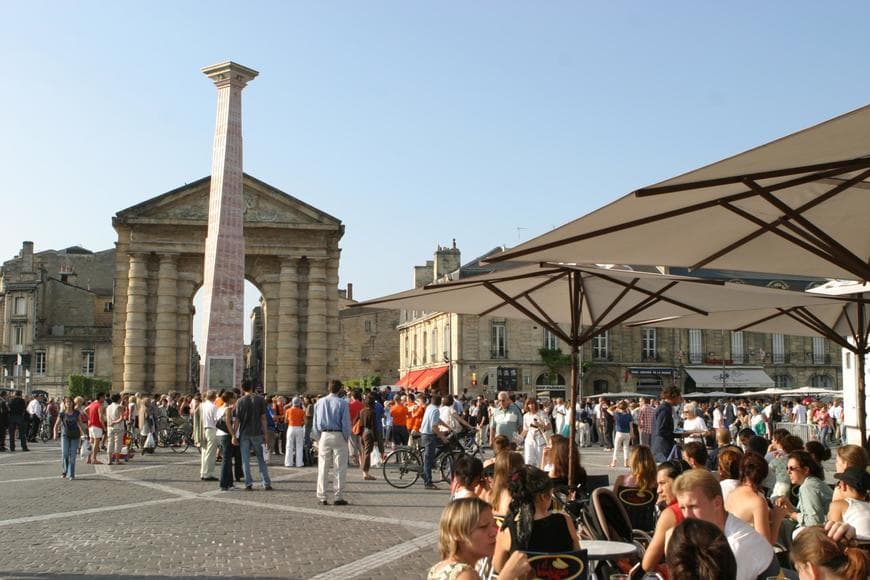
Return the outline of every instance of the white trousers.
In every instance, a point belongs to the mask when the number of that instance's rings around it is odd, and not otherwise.
[[[630,433],[623,433],[618,431],[614,431],[614,447],[613,451],[612,462],[616,462],[618,453],[621,447],[623,452],[624,464],[628,463],[630,440]]]
[[[216,456],[218,448],[215,428],[203,428],[203,435],[204,443],[201,458],[201,477],[215,477]]]
[[[587,423],[581,421],[577,423],[577,444],[581,447],[586,447],[590,445],[590,440],[591,426]]]
[[[326,490],[330,467],[334,470],[334,500],[344,499],[342,496],[346,480],[348,453],[347,442],[341,432],[323,432],[320,436],[318,447],[318,465],[317,496],[318,500],[326,500]]]
[[[285,451],[285,456],[284,463],[285,467],[290,467],[295,465],[295,467],[303,467],[303,461],[304,426],[292,427],[292,426],[287,428]],[[294,461],[294,454],[295,456],[295,464]]]

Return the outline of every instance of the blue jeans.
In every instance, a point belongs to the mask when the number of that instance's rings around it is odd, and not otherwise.
[[[440,441],[436,435],[428,434],[422,434],[422,438],[421,442],[423,447],[423,481],[426,486],[433,485],[432,476],[432,471],[437,451],[440,445]]]
[[[831,432],[831,428],[826,426],[821,428],[819,434],[819,441],[825,448],[829,448],[828,442],[828,438]]]
[[[239,440],[241,451],[243,468],[246,488],[253,485],[249,458],[249,454],[252,447],[257,458],[258,466],[264,487],[271,486],[271,481],[269,475],[268,468],[264,458],[263,449],[263,436],[241,436]]]
[[[80,438],[70,438],[63,436],[61,438],[62,464],[62,471],[70,478],[75,478],[75,468],[76,456],[78,452],[80,443]]]
[[[229,489],[233,484],[233,453],[234,447],[231,442],[231,437],[228,435],[216,437],[221,447],[222,455],[222,459],[220,479],[220,487],[223,489]]]

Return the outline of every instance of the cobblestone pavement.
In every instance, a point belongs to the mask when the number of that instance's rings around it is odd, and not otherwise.
[[[0,453],[0,578],[91,578],[134,577],[138,578],[221,577],[347,579],[354,578],[403,579],[424,578],[428,568],[439,559],[436,551],[438,518],[448,498],[448,491],[425,491],[421,482],[406,490],[393,489],[381,479],[364,482],[358,469],[348,468],[348,507],[320,506],[315,500],[316,468],[269,467],[276,491],[219,491],[217,483],[199,481],[198,452],[192,449],[182,455],[159,449],[155,455],[139,456],[124,466],[88,465],[79,460],[75,482],[60,478],[60,453],[57,444],[31,444],[31,452]],[[626,469],[607,467],[611,455],[598,447],[582,449],[582,462],[590,474],[608,474],[612,480]]]

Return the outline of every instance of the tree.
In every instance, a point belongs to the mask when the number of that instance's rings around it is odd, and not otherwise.
[[[572,360],[570,354],[565,354],[559,349],[540,348],[539,352],[542,362],[547,369],[549,384],[556,384],[556,378],[560,371],[571,366]]]

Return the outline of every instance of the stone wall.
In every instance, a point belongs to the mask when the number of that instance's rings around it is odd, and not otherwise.
[[[344,381],[374,375],[380,376],[383,384],[394,384],[398,379],[400,350],[399,345],[399,332],[396,328],[399,322],[399,311],[368,308],[352,308],[339,311],[340,341],[338,351],[338,365],[337,376]]]

